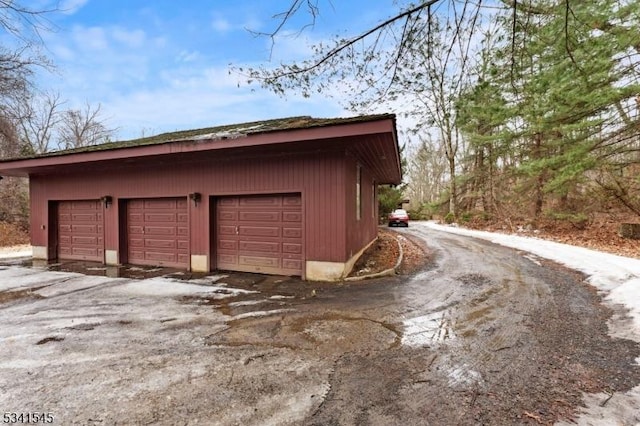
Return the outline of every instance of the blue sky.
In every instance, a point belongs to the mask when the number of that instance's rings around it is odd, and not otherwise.
[[[247,86],[241,76],[229,73],[229,64],[246,67],[269,63],[271,43],[268,38],[257,38],[246,30],[271,31],[277,23],[273,15],[286,9],[290,2],[286,0],[261,1],[253,0],[217,1],[190,0],[183,2],[172,0],[143,1],[137,0],[66,0],[59,3],[61,11],[48,14],[47,18],[55,30],[42,32],[46,55],[58,67],[54,73],[41,72],[38,77],[39,88],[59,92],[63,98],[68,100],[67,107],[81,107],[85,102],[100,104],[108,126],[118,128],[115,139],[128,139],[161,132],[296,115],[327,117],[352,115],[341,107],[339,100],[320,95],[307,99],[292,93],[283,99],[257,86]],[[275,65],[282,60],[299,59],[309,56],[309,43],[327,39],[333,34],[353,34],[376,23],[392,14],[394,10],[390,1],[338,0],[320,0],[321,13],[314,27],[299,37],[284,37],[276,41],[270,62]],[[299,29],[306,21],[292,22],[291,30]]]

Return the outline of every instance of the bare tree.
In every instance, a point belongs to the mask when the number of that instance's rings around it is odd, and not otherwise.
[[[15,103],[13,107],[13,117],[19,130],[20,136],[25,146],[25,152],[33,154],[39,154],[47,152],[54,148],[53,144],[56,131],[56,127],[60,121],[60,107],[64,102],[62,101],[59,93],[50,92],[38,97],[31,97]]]
[[[47,15],[58,10],[57,8],[37,9],[24,5],[23,2],[12,0],[0,0],[0,27],[15,37],[29,44],[35,41],[40,43],[41,39],[41,32],[54,29],[54,25],[48,20]]]
[[[407,179],[408,183],[406,192],[414,208],[419,208],[426,204],[432,204],[438,202],[442,193],[447,187],[448,181],[447,176],[448,164],[442,144],[438,141],[434,141],[429,137],[420,139],[419,145],[412,147],[408,153]]]
[[[62,113],[59,130],[59,147],[63,149],[69,149],[92,145],[107,142],[115,130],[107,128],[100,117],[101,109],[101,105],[94,107],[87,102],[83,109],[71,109]]]

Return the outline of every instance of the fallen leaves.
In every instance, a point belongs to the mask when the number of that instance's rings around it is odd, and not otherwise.
[[[5,222],[0,222],[0,247],[12,246],[16,245],[25,244],[29,244],[29,237],[28,233],[16,225]]]

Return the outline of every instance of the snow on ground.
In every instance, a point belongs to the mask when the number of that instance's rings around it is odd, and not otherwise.
[[[401,342],[404,345],[416,347],[422,347],[437,344],[456,337],[451,328],[444,312],[441,311],[409,319],[403,321],[404,330]]]
[[[0,259],[5,259],[25,257],[32,257],[32,247],[29,245],[18,245],[16,246],[4,247],[0,247]]]
[[[588,282],[602,292],[605,303],[612,305],[621,305],[629,311],[630,321],[623,316],[615,315],[609,323],[609,334],[615,337],[626,338],[640,342],[640,260],[536,238],[479,231],[441,225],[431,222],[413,222],[419,226],[424,226],[431,229],[489,240],[494,243],[528,252],[523,256],[540,266],[536,256],[554,261],[572,269],[580,271],[589,276]],[[611,394],[584,394],[585,407],[581,409],[579,417],[569,422],[558,422],[559,426],[568,426],[572,424],[585,425],[613,425],[632,424],[640,407],[640,385],[627,392]]]
[[[587,282],[604,292],[606,303],[623,305],[627,309],[633,320],[633,328],[618,329],[614,327],[610,330],[612,335],[631,339],[640,342],[640,260],[611,254],[532,237],[502,234],[467,229],[450,226],[440,225],[433,222],[421,222],[420,225],[437,230],[485,239],[498,244],[529,252],[539,257],[555,261],[572,269],[580,271],[590,276]],[[538,263],[536,259],[529,256],[525,256],[533,262]]]
[[[112,288],[112,291],[121,292],[125,292],[132,295],[155,296],[181,296],[203,294],[213,298],[224,298],[234,296],[239,294],[254,293],[256,292],[247,290],[233,288],[229,288],[224,284],[215,286],[209,285],[201,285],[201,279],[198,284],[193,284],[192,281],[185,281],[173,279],[165,277],[157,277],[140,280],[132,280],[120,286]]]

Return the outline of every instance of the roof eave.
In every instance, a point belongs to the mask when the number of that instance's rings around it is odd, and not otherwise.
[[[243,135],[230,139],[201,139],[197,138],[178,141],[170,141],[151,145],[135,146],[85,152],[71,153],[26,159],[19,159],[0,161],[0,175],[26,177],[41,168],[95,162],[137,158],[170,154],[220,150],[256,146],[285,144],[295,142],[300,143],[317,140],[369,135],[379,133],[391,133],[396,145],[397,139],[394,116],[388,116],[376,120],[297,129],[291,129]]]

